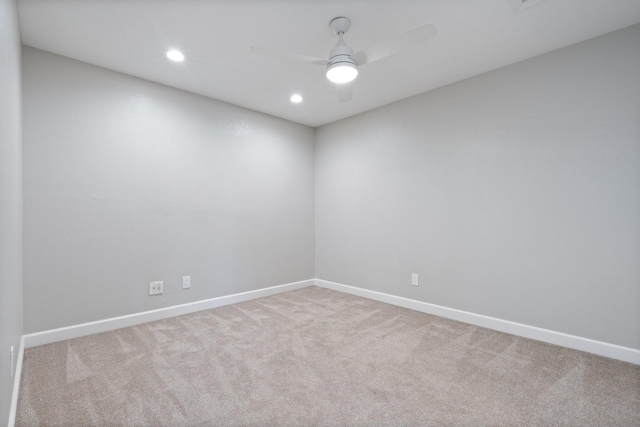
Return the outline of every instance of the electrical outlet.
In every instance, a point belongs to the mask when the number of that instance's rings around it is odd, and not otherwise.
[[[190,276],[184,276],[182,279],[182,285],[183,289],[188,289],[191,287],[190,280]]]
[[[412,274],[411,277],[411,285],[415,286],[419,286],[419,275],[417,274]]]
[[[163,292],[163,281],[157,281],[153,282],[150,282],[149,287],[149,295],[153,295],[162,294]]]
[[[10,351],[10,367],[11,377],[13,377],[15,372],[14,371],[14,346],[11,346]]]

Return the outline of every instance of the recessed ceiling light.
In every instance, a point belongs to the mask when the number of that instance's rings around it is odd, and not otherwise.
[[[295,94],[290,97],[290,101],[293,103],[299,103],[303,101],[303,97],[302,96],[298,94]]]
[[[183,54],[180,51],[176,50],[170,50],[166,52],[166,56],[170,59],[174,61],[179,62],[183,61],[185,58]]]

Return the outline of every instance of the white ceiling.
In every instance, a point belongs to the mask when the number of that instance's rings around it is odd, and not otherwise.
[[[118,0],[19,0],[20,29],[24,44],[117,71],[199,94],[314,127],[347,117],[485,72],[640,22],[640,0],[547,0],[515,13],[507,0]],[[252,45],[325,58],[337,39],[327,25],[336,16],[348,16],[353,23],[344,40],[356,51],[427,22],[433,22],[438,30],[438,37],[398,55],[363,66],[355,83],[353,100],[345,103],[338,102],[334,85],[327,80],[322,67],[249,54],[248,49]],[[188,58],[182,63],[170,62],[163,54],[169,48],[181,49]],[[289,98],[296,91],[306,99],[298,105],[290,103]]]

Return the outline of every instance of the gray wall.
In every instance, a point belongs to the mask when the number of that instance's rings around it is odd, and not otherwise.
[[[320,128],[315,133],[315,251],[316,277],[640,349],[640,91],[640,26],[635,26]],[[25,333],[29,333],[310,278],[314,276],[314,132],[310,128],[26,47],[24,51],[25,130],[24,189]],[[146,287],[151,280],[165,280],[165,295],[149,298]],[[192,275],[193,289],[182,291],[179,278]],[[421,287],[410,287],[410,273],[420,273]]]
[[[640,348],[640,48],[640,25],[631,27],[319,128],[316,137],[316,277],[328,280],[634,348]],[[420,287],[410,286],[410,273],[420,273]]]
[[[29,333],[308,279],[314,278],[314,132],[311,128],[27,47],[23,50],[24,96],[24,330]],[[164,280],[164,295],[149,297],[149,281]],[[181,276],[191,275],[191,290],[182,290]]]
[[[22,169],[21,110],[20,38],[18,28],[17,11],[15,1],[1,0],[0,5],[0,425],[5,425],[8,420],[14,379],[11,375],[10,358],[10,347],[14,346],[15,355],[14,370],[17,362],[20,339],[22,332]]]

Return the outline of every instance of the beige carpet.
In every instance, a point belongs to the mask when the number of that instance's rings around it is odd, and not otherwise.
[[[640,426],[640,367],[634,365],[521,338],[321,288],[311,287],[275,296],[26,350],[18,405],[17,426],[224,426],[231,425],[244,426],[383,426]]]

